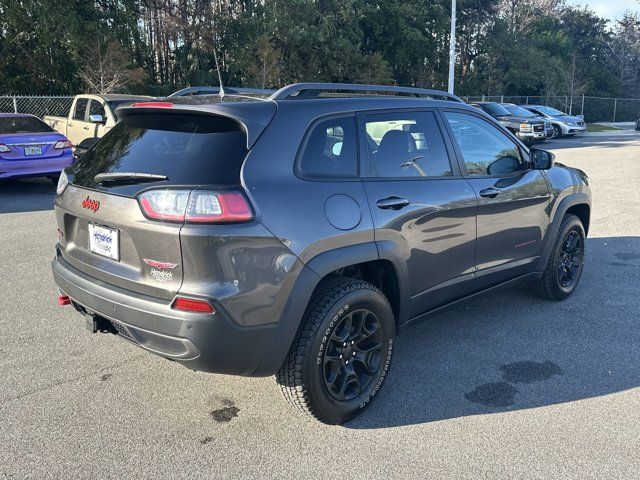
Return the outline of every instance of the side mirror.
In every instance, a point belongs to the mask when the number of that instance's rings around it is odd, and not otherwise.
[[[531,164],[533,169],[540,170],[546,170],[550,169],[553,165],[555,160],[555,155],[548,151],[540,149],[532,148],[530,151],[530,158]]]
[[[98,114],[94,115],[90,115],[89,117],[89,121],[92,123],[98,124],[102,124],[104,123],[104,119],[102,115],[96,115]]]

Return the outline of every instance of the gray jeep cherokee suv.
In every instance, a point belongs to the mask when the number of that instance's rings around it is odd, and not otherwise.
[[[590,193],[585,173],[554,163],[552,153],[528,148],[487,115],[444,92],[409,88],[334,84],[298,84],[285,87],[265,99],[236,95],[180,97],[122,108],[120,122],[60,177],[55,204],[59,238],[52,267],[60,291],[59,304],[70,304],[85,316],[89,330],[113,333],[145,349],[196,370],[247,376],[275,375],[286,399],[300,411],[328,423],[343,423],[367,407],[387,377],[397,332],[446,306],[516,280],[529,280],[538,294],[559,301],[572,294],[581,276],[590,214]]]

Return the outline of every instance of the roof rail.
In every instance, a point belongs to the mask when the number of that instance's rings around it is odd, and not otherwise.
[[[197,86],[195,87],[187,87],[172,93],[168,97],[190,96],[197,95],[216,95],[220,93],[220,87]],[[238,87],[228,87],[224,86],[224,94],[264,95],[274,94],[275,90]]]
[[[323,92],[361,92],[375,94],[376,92],[389,94],[395,93],[418,96],[426,96],[432,98],[456,101],[464,103],[462,99],[452,94],[443,91],[410,87],[379,85],[355,84],[329,83],[297,83],[283,87],[271,95],[270,100],[298,99],[318,97]]]

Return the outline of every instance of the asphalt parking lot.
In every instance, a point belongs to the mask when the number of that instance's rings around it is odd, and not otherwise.
[[[640,478],[640,160],[640,135],[632,133],[561,139],[546,143],[559,162],[585,169],[591,180],[594,198],[586,265],[579,290],[565,303],[552,303],[535,298],[525,287],[513,288],[451,309],[406,331],[397,341],[393,369],[378,398],[365,414],[345,426],[326,426],[291,415],[272,378],[251,379],[195,373],[139,349],[108,334],[91,335],[84,329],[84,321],[70,308],[59,308],[49,265],[57,235],[51,206],[54,186],[44,179],[0,183],[0,258],[2,266],[0,324],[0,478],[384,478]]]

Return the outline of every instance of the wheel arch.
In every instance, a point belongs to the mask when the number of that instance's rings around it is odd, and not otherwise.
[[[542,272],[547,263],[555,242],[554,241],[558,233],[562,220],[567,213],[575,214],[582,221],[586,236],[588,231],[590,220],[590,196],[584,192],[577,192],[569,195],[561,200],[555,210],[552,222],[547,230],[544,241],[544,248],[541,256],[538,262],[536,270]]]
[[[405,289],[406,265],[399,261],[397,254],[387,245],[374,242],[369,242],[326,251],[309,260],[296,279],[288,300],[279,319],[270,345],[254,376],[267,376],[277,372],[288,353],[310,300],[321,280],[330,275],[341,275],[347,277],[360,278],[378,286],[389,299],[398,325],[404,322],[408,313],[408,297]],[[390,283],[382,284],[373,279],[382,272],[382,278],[390,276]],[[356,276],[350,273],[357,272]]]

